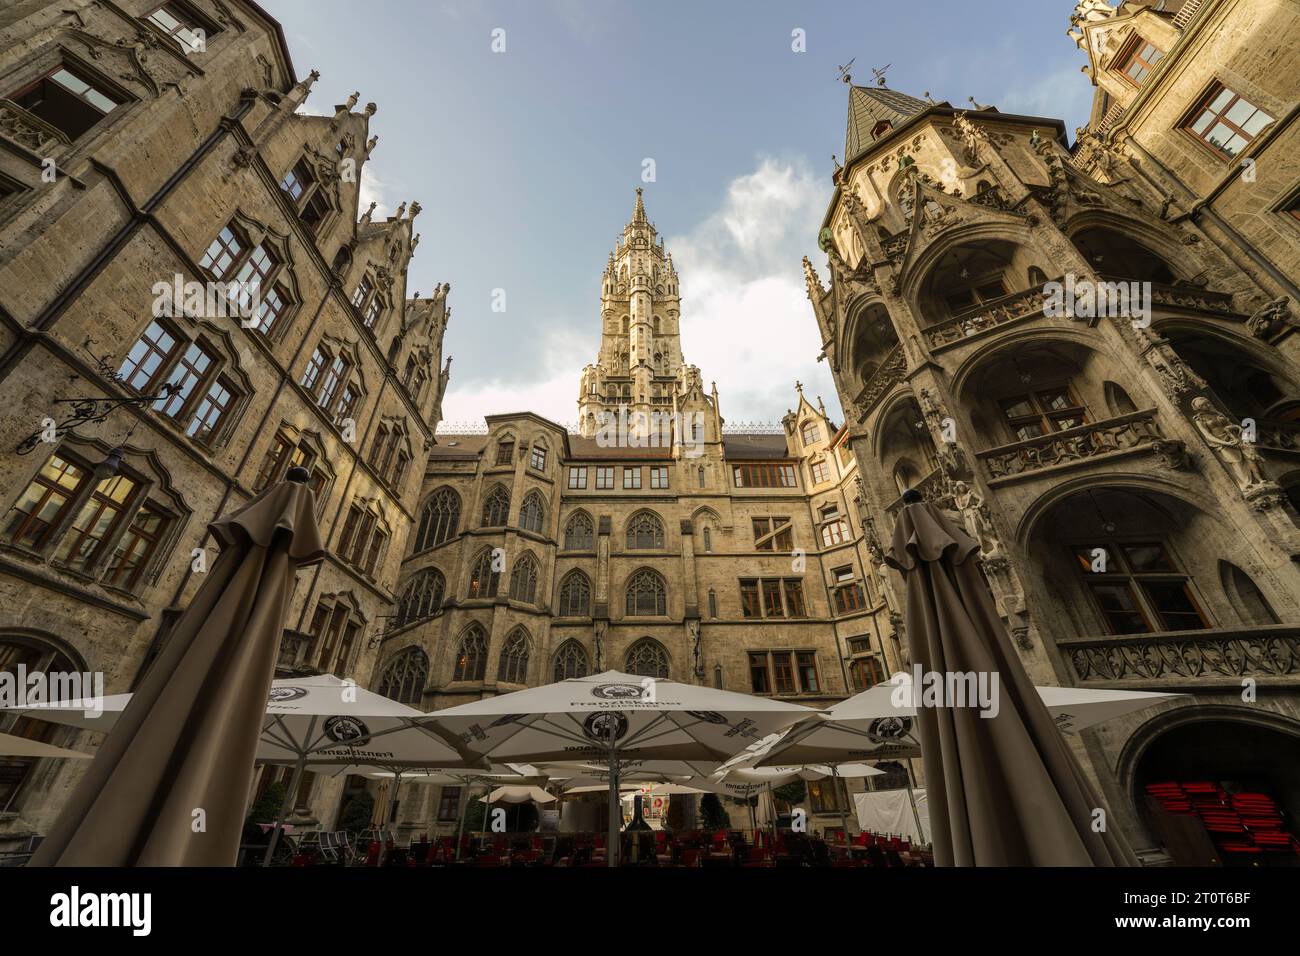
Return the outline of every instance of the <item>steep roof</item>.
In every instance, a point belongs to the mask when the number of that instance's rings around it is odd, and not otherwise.
[[[931,105],[923,100],[879,86],[867,87],[852,85],[850,89],[845,148],[845,163],[870,146],[875,138],[871,132],[880,121],[886,120],[896,127]]]

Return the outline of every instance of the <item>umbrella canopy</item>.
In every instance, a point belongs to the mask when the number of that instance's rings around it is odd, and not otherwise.
[[[321,561],[324,551],[316,522],[316,503],[304,469],[294,468],[289,479],[271,486],[235,513],[208,526],[221,549],[186,611],[180,616],[161,651],[31,861],[35,866],[233,865],[236,861],[260,730],[297,569]],[[196,828],[196,807],[204,812],[203,828]]]
[[[607,761],[612,752],[629,758],[724,762],[744,746],[816,712],[809,708],[784,701],[610,671],[461,704],[426,716],[425,720],[459,750],[466,761],[537,762]]]
[[[1104,806],[1070,751],[1011,644],[976,564],[981,545],[911,490],[896,521],[886,562],[902,573],[906,586],[906,630],[910,657],[924,678],[944,683],[956,675],[975,681],[997,706],[973,706],[949,696],[933,707],[924,698],[914,720],[921,745],[931,814],[935,859],[937,865],[1138,865],[1135,855],[1114,826],[1094,832],[1094,811]]]
[[[91,759],[92,755],[55,746],[24,737],[0,733],[0,756],[14,756],[40,758]]]
[[[610,771],[609,865],[616,865],[618,852],[618,780],[620,759],[725,762],[745,747],[816,712],[788,702],[611,671],[457,705],[430,715],[425,719],[459,751],[466,762],[601,761]]]
[[[901,671],[889,679],[830,708],[820,714],[789,729],[781,738],[772,740],[750,760],[757,767],[806,762],[870,759],[897,759],[921,756],[911,676]],[[1040,686],[1035,689],[1060,731],[1076,732],[1103,721],[1184,696],[1180,694]],[[850,776],[842,766],[836,769],[840,776]]]
[[[546,803],[554,802],[557,797],[536,786],[508,786],[499,787],[491,791],[487,796],[478,798],[480,802],[488,803],[499,802],[514,804],[519,804],[527,802]]]
[[[257,761],[281,764],[297,764],[301,758],[310,764],[353,764],[386,771],[398,767],[430,767],[442,769],[464,766],[458,752],[420,722],[422,712],[329,674],[273,681],[266,701],[256,753]],[[94,700],[79,700],[32,703],[20,708],[5,709],[26,716],[80,728],[107,732],[113,730],[132,699],[132,694],[117,694]]]

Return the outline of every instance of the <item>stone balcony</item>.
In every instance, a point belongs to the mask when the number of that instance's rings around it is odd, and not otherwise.
[[[313,641],[313,635],[295,630],[285,629],[282,633],[276,664],[276,677],[301,675],[307,673],[316,673],[308,661]]]
[[[0,99],[0,137],[10,141],[30,152],[43,158],[48,155],[51,148],[69,144],[70,140],[63,132],[32,114],[9,99]]]
[[[1120,684],[1129,689],[1226,688],[1240,689],[1243,676],[1270,679],[1269,683],[1300,684],[1300,625],[1238,626],[1198,630],[1062,639],[1056,643],[1070,669],[1074,681],[1083,686]]]
[[[900,346],[895,346],[883,359],[851,404],[858,422],[862,422],[878,402],[896,385],[902,381],[907,370],[907,359]]]
[[[957,314],[949,320],[922,330],[926,344],[931,352],[936,352],[1010,324],[1036,317],[1042,317],[1045,293],[1042,287],[1036,287],[986,302]]]
[[[976,457],[983,463],[991,486],[1008,483],[1133,454],[1155,453],[1170,467],[1181,467],[1186,458],[1182,441],[1168,439],[1162,434],[1154,409],[1146,409],[977,452]]]

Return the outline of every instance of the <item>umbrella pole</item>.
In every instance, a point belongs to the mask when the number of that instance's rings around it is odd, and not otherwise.
[[[305,768],[306,754],[302,753],[295,764],[290,784],[279,812],[263,861],[263,867],[270,866],[272,857],[278,843],[280,833],[283,822],[292,808],[292,804],[295,800]]]
[[[772,834],[773,848],[775,846],[777,835],[777,822],[778,814],[772,785],[769,781],[766,786],[769,798],[771,817],[770,821]]]
[[[471,781],[466,780],[463,787],[464,793],[464,798],[462,802],[459,818],[454,859],[459,862],[461,854],[461,845],[463,837],[465,819],[467,814],[469,803],[472,798],[470,795],[470,788]]]
[[[850,837],[845,807],[841,803],[840,810],[840,814],[841,823],[844,833],[845,845],[848,845]],[[835,797],[838,803],[841,795],[838,782],[839,779],[835,765],[831,765],[833,786],[836,791]],[[842,795],[847,796],[847,787]]]
[[[618,864],[621,823],[621,805],[619,799],[619,778],[617,752],[614,748],[610,752],[609,770],[610,780],[607,861],[607,866],[615,868]]]
[[[383,812],[380,818],[379,834],[380,850],[377,865],[382,866],[386,856],[387,846],[385,835],[396,800],[397,791],[400,786],[402,771],[398,768],[394,768],[394,776],[390,787],[386,789]]]
[[[910,780],[906,787],[918,836],[919,843],[926,843],[927,841],[921,822],[916,804],[912,786]]]

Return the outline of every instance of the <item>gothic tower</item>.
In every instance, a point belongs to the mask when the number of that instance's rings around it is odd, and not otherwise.
[[[592,438],[609,415],[618,416],[623,409],[632,420],[650,421],[650,412],[672,412],[674,388],[684,368],[679,331],[680,302],[677,276],[671,258],[646,215],[641,191],[638,187],[634,213],[606,264],[601,291],[602,340],[597,361],[583,370],[579,400],[580,434]]]

